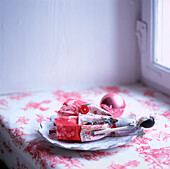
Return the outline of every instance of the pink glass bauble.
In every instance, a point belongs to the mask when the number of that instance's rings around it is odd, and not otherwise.
[[[125,102],[123,98],[123,97],[118,94],[114,93],[109,93],[107,94],[101,99],[100,106],[102,108],[109,112],[114,118],[116,118],[120,117],[123,113],[126,106]]]

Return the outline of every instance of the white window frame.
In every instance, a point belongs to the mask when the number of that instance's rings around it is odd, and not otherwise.
[[[156,31],[157,31],[154,25],[156,24],[157,20],[156,21],[157,13],[157,4],[158,0],[142,0],[142,21],[138,21],[137,24],[137,30],[138,40],[141,56],[141,76],[142,81],[148,85],[169,95],[170,95],[170,69],[163,67],[156,63],[155,62],[154,57],[156,53],[156,36],[154,36]]]

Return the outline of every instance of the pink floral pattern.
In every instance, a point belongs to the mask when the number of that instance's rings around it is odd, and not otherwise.
[[[37,116],[36,120],[39,124],[40,123],[43,121],[50,121],[50,118],[48,117],[44,117],[43,115],[35,114]]]
[[[112,162],[110,166],[109,165],[108,169],[128,169],[130,166],[130,168],[134,168],[138,167],[140,162],[135,160],[131,161],[130,161],[122,165],[121,164],[117,164]]]
[[[13,164],[13,168],[22,169],[29,169],[29,168],[25,163],[21,163],[19,160],[19,158],[16,158],[17,163],[15,164],[17,165]]]
[[[30,134],[25,134],[23,131],[23,127],[18,127],[20,128],[7,129],[8,133],[9,134],[12,141],[14,145],[20,149],[21,149],[21,148],[26,140],[26,139],[29,135]]]
[[[0,110],[4,110],[7,109],[8,105],[8,102],[4,99],[0,99]]]
[[[133,84],[131,85],[106,87],[102,87],[68,92],[64,91],[45,92],[21,94],[21,95],[0,96],[0,157],[8,166],[10,168],[28,169],[33,167],[37,169],[41,169],[64,168],[68,169],[87,168],[95,168],[93,167],[104,169],[123,169],[138,168],[161,169],[169,169],[170,163],[170,115],[170,97],[167,96],[147,87],[145,84]],[[62,109],[64,110],[69,106],[69,102],[64,102],[69,98],[73,98],[72,101],[75,99],[82,100],[82,102],[74,102],[74,106],[69,108],[73,110],[78,110],[83,102],[90,102],[99,105],[101,99],[107,92],[114,92],[122,95],[126,103],[125,111],[123,117],[130,116],[140,116],[151,115],[155,117],[155,126],[151,129],[145,130],[145,134],[143,138],[137,138],[126,145],[123,145],[113,149],[100,151],[80,151],[66,150],[58,147],[50,143],[46,140],[38,133],[38,129],[42,121],[50,121],[51,116],[60,110],[61,106],[63,105]],[[85,128],[83,134],[89,131],[90,128]]]
[[[24,116],[20,116],[16,122],[17,123],[24,124],[26,124],[24,125],[29,124],[30,119],[29,119]]]
[[[6,150],[10,153],[14,152],[13,151],[11,148],[10,142],[9,141],[7,142],[4,141],[3,144],[4,148],[6,148]]]
[[[107,157],[112,156],[112,157],[118,153],[118,151],[109,152],[105,151],[97,151],[85,152],[81,151],[83,152],[80,151],[79,153],[80,157],[85,159],[89,161],[98,161],[103,158]]]
[[[48,100],[45,100],[41,102],[32,102],[32,101],[28,103],[25,107],[26,108],[21,108],[25,111],[26,111],[30,109],[38,109],[42,111],[46,111],[49,110],[49,107],[44,107],[41,105],[46,104],[48,104],[52,101]]]
[[[163,116],[169,120],[170,120],[170,109],[168,109],[168,110],[161,114]]]
[[[51,168],[55,168],[59,165],[62,165],[64,169],[65,168],[69,169],[72,167],[80,168],[84,165],[77,159],[74,159],[73,157],[66,155],[60,155],[54,150],[55,148],[56,147],[50,144],[45,140],[42,138],[37,138],[30,141],[29,141],[28,145],[24,150],[25,153],[29,153],[31,156],[33,158],[31,159],[36,161],[36,166],[38,163],[41,164],[41,168],[45,169],[50,167]],[[59,156],[55,156],[56,152],[58,155]]]
[[[12,95],[8,97],[12,100],[21,100],[27,97],[30,97],[34,95],[32,94],[22,94],[18,95]]]

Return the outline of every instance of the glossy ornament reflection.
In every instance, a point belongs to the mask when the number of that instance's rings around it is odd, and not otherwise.
[[[122,96],[118,95],[120,94],[113,93],[109,93],[105,95],[104,95],[102,99],[101,98],[100,107],[108,111],[112,116],[116,118],[121,117],[124,111],[126,106],[125,101]]]

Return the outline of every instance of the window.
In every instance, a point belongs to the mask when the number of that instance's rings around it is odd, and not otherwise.
[[[170,21],[168,17],[170,16],[170,0],[143,0],[142,3],[142,21],[138,21],[137,24],[137,34],[138,36],[140,31],[141,43],[139,43],[141,55],[141,68],[142,80],[147,84],[170,95],[170,40]],[[139,41],[139,35],[138,37],[138,43]]]
[[[155,57],[155,62],[160,65],[166,68],[170,69],[170,46],[169,48],[170,40],[170,23],[169,19],[170,13],[170,0],[159,0],[157,6],[158,4],[157,24],[158,22],[157,31],[157,38],[158,36],[157,45],[157,55]]]

